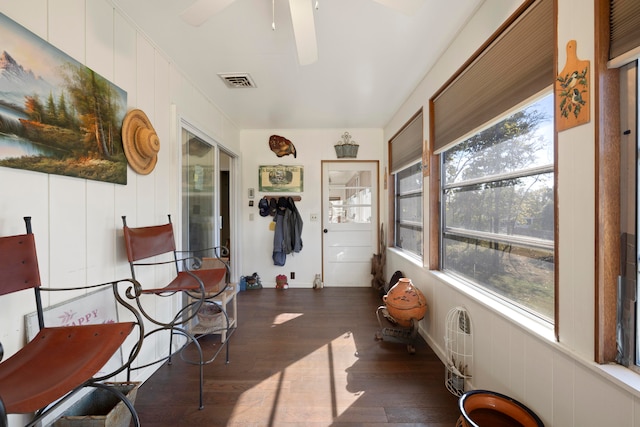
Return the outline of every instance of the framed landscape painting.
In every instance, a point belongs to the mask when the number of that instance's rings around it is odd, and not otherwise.
[[[4,15],[0,14],[0,121],[0,166],[123,184],[127,182],[127,161],[122,147],[121,132],[122,121],[126,113],[127,103],[127,93]]]

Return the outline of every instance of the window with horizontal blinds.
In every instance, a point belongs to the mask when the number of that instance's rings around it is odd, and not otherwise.
[[[391,140],[391,155],[390,164],[391,173],[395,173],[401,169],[410,165],[422,157],[423,123],[423,115],[421,111],[413,118]]]
[[[434,150],[437,153],[467,134],[489,123],[494,119],[553,84],[554,80],[554,55],[555,41],[553,0],[537,0],[517,13],[503,31],[493,37],[491,42],[470,61],[458,74],[432,101],[433,114]]]
[[[640,1],[636,0],[610,0],[610,42],[609,59],[613,59],[634,49],[640,47]]]

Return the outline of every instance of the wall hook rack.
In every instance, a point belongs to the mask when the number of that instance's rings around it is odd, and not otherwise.
[[[295,201],[297,202],[302,200],[301,196],[297,195],[296,196],[284,195],[267,195],[263,196],[263,198],[268,200],[269,201],[272,199],[278,200],[280,197],[290,197]]]

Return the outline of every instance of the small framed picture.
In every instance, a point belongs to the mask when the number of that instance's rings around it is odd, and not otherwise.
[[[259,191],[264,192],[303,192],[303,166],[279,165],[274,165],[270,166],[264,165],[259,167]]]

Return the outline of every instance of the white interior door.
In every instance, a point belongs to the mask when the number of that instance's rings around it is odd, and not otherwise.
[[[371,286],[371,261],[373,254],[378,252],[378,162],[354,161],[324,161],[322,173],[323,181],[322,189],[323,259],[323,278],[324,286],[351,286],[364,287]]]

